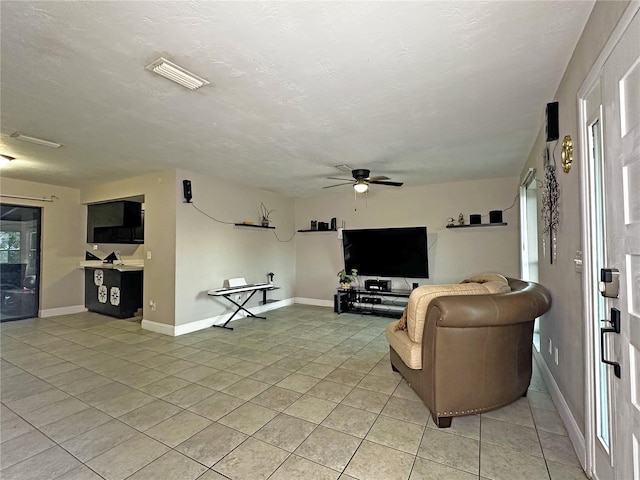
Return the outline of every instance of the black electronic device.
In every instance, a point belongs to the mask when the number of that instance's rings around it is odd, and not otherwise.
[[[548,142],[560,139],[559,138],[559,103],[557,102],[547,103],[546,112],[546,141]]]
[[[316,220],[312,220],[310,223],[310,229],[314,231],[318,230],[318,222]]]
[[[329,224],[326,222],[318,222],[318,230],[321,231],[325,231],[329,230]]]
[[[500,210],[493,210],[491,211],[490,212],[490,223],[502,223],[503,221],[503,212]]]
[[[413,290],[414,289],[418,288],[419,284],[416,282],[415,281],[412,285]]]
[[[374,304],[380,304],[382,303],[382,299],[379,297],[372,297],[364,296],[360,298],[361,303]]]
[[[337,221],[336,217],[334,217],[331,219],[330,226],[331,230],[337,230]]]
[[[386,291],[391,291],[391,280],[383,280],[369,279],[365,281],[365,290]]]
[[[192,197],[192,190],[191,181],[189,180],[183,180],[183,192],[186,204],[187,203],[191,203]]]
[[[360,276],[372,276],[418,278],[428,278],[427,226],[417,227],[343,230],[343,249],[345,268],[346,272],[356,268]]]

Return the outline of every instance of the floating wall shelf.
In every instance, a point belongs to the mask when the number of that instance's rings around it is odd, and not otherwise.
[[[275,227],[271,226],[266,226],[251,224],[240,223],[236,223],[233,225],[240,227],[258,228],[261,229],[275,229]]]
[[[504,223],[498,223],[480,224],[476,224],[454,225],[447,225],[446,228],[463,228],[484,227],[490,227],[503,226],[507,226],[507,222],[502,222]]]
[[[337,230],[336,229],[322,230],[300,229],[302,230],[297,230],[297,232],[304,233],[309,232],[318,233],[337,232]]]

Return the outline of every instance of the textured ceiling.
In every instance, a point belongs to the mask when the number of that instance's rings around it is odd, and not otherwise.
[[[7,177],[78,187],[177,167],[295,196],[345,190],[321,190],[332,182],[324,178],[341,173],[332,166],[345,163],[412,185],[518,175],[540,128],[546,103],[551,100],[592,7],[593,1],[259,2],[80,1],[42,2],[0,1],[1,79],[1,128],[0,151],[18,158],[1,173]],[[211,84],[193,92],[143,69],[160,55],[209,80]],[[20,142],[8,136],[17,131],[65,144],[64,148],[52,149]]]

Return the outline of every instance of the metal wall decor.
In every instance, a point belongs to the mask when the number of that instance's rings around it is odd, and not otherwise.
[[[573,143],[570,135],[566,135],[563,139],[562,145],[561,156],[561,163],[564,173],[569,173],[572,165],[573,155]]]
[[[559,222],[559,189],[556,174],[556,168],[555,159],[551,160],[548,148],[545,148],[545,155],[544,169],[545,173],[544,190],[542,198],[543,233],[549,235],[550,241],[550,261],[552,265],[556,254],[557,239],[556,235]]]

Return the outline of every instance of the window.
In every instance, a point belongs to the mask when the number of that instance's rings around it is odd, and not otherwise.
[[[0,263],[21,263],[21,232],[0,231]]]

